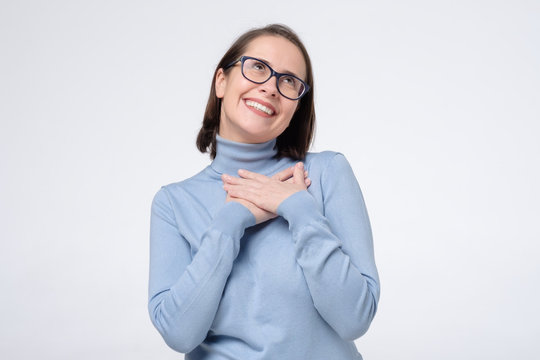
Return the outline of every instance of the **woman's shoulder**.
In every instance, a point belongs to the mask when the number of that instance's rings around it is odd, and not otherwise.
[[[335,156],[342,153],[340,153],[335,151],[328,150],[324,150],[326,151],[316,152],[308,152],[306,155],[305,159],[306,163],[314,161],[317,162],[324,161],[328,161],[332,159]]]
[[[321,178],[328,178],[327,174],[341,174],[341,176],[354,176],[351,166],[344,154],[336,151],[324,151],[320,152],[307,152],[305,159],[305,166],[309,173],[310,178],[318,177]],[[336,177],[330,176],[331,179]]]
[[[336,151],[326,150],[327,151],[315,152],[307,152],[305,159],[305,163],[306,167],[310,168],[319,169],[324,169],[331,165],[335,163],[341,163],[343,162],[348,163],[345,157],[342,153]]]
[[[190,193],[196,193],[200,191],[207,184],[212,182],[212,179],[208,175],[208,166],[196,174],[192,176],[182,180],[171,182],[161,186],[157,193],[165,193],[169,196],[177,196],[181,194]]]

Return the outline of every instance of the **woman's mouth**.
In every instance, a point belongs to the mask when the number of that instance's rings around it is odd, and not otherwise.
[[[245,100],[245,104],[248,106],[261,111],[270,116],[274,115],[274,111],[268,107],[257,102],[252,100]]]

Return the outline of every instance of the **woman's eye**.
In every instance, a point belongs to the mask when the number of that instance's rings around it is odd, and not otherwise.
[[[256,70],[262,71],[266,69],[265,65],[261,63],[254,63],[252,67],[255,71]]]
[[[293,87],[295,86],[297,81],[296,80],[294,77],[288,76],[283,76],[281,79],[282,82],[287,85]]]

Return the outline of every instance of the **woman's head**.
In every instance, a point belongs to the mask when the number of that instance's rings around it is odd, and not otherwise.
[[[216,134],[235,141],[254,143],[263,142],[277,137],[278,156],[287,156],[297,159],[303,158],[309,147],[313,136],[315,121],[315,115],[313,99],[313,78],[310,60],[305,48],[295,33],[290,29],[282,25],[270,25],[265,27],[248,31],[237,39],[218,64],[215,72],[202,126],[197,139],[198,149],[202,152],[210,151],[211,157],[215,158],[216,148]],[[281,76],[278,81],[277,76],[273,76],[267,81],[261,84],[248,80],[247,68],[251,66],[257,70],[269,65],[275,72],[286,74]],[[292,87],[297,91],[302,91],[302,82],[288,75],[294,75],[305,83],[311,89],[298,100],[290,100]],[[245,58],[239,60],[243,55],[264,61],[266,65],[255,60]],[[244,76],[241,72],[244,65]]]

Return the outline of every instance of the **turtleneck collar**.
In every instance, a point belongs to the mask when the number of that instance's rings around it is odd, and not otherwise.
[[[211,165],[214,170],[222,175],[224,173],[236,176],[238,169],[245,169],[250,171],[268,175],[278,161],[275,157],[277,153],[277,149],[275,149],[276,139],[273,139],[267,142],[255,144],[240,143],[225,139],[216,134],[216,156]]]

